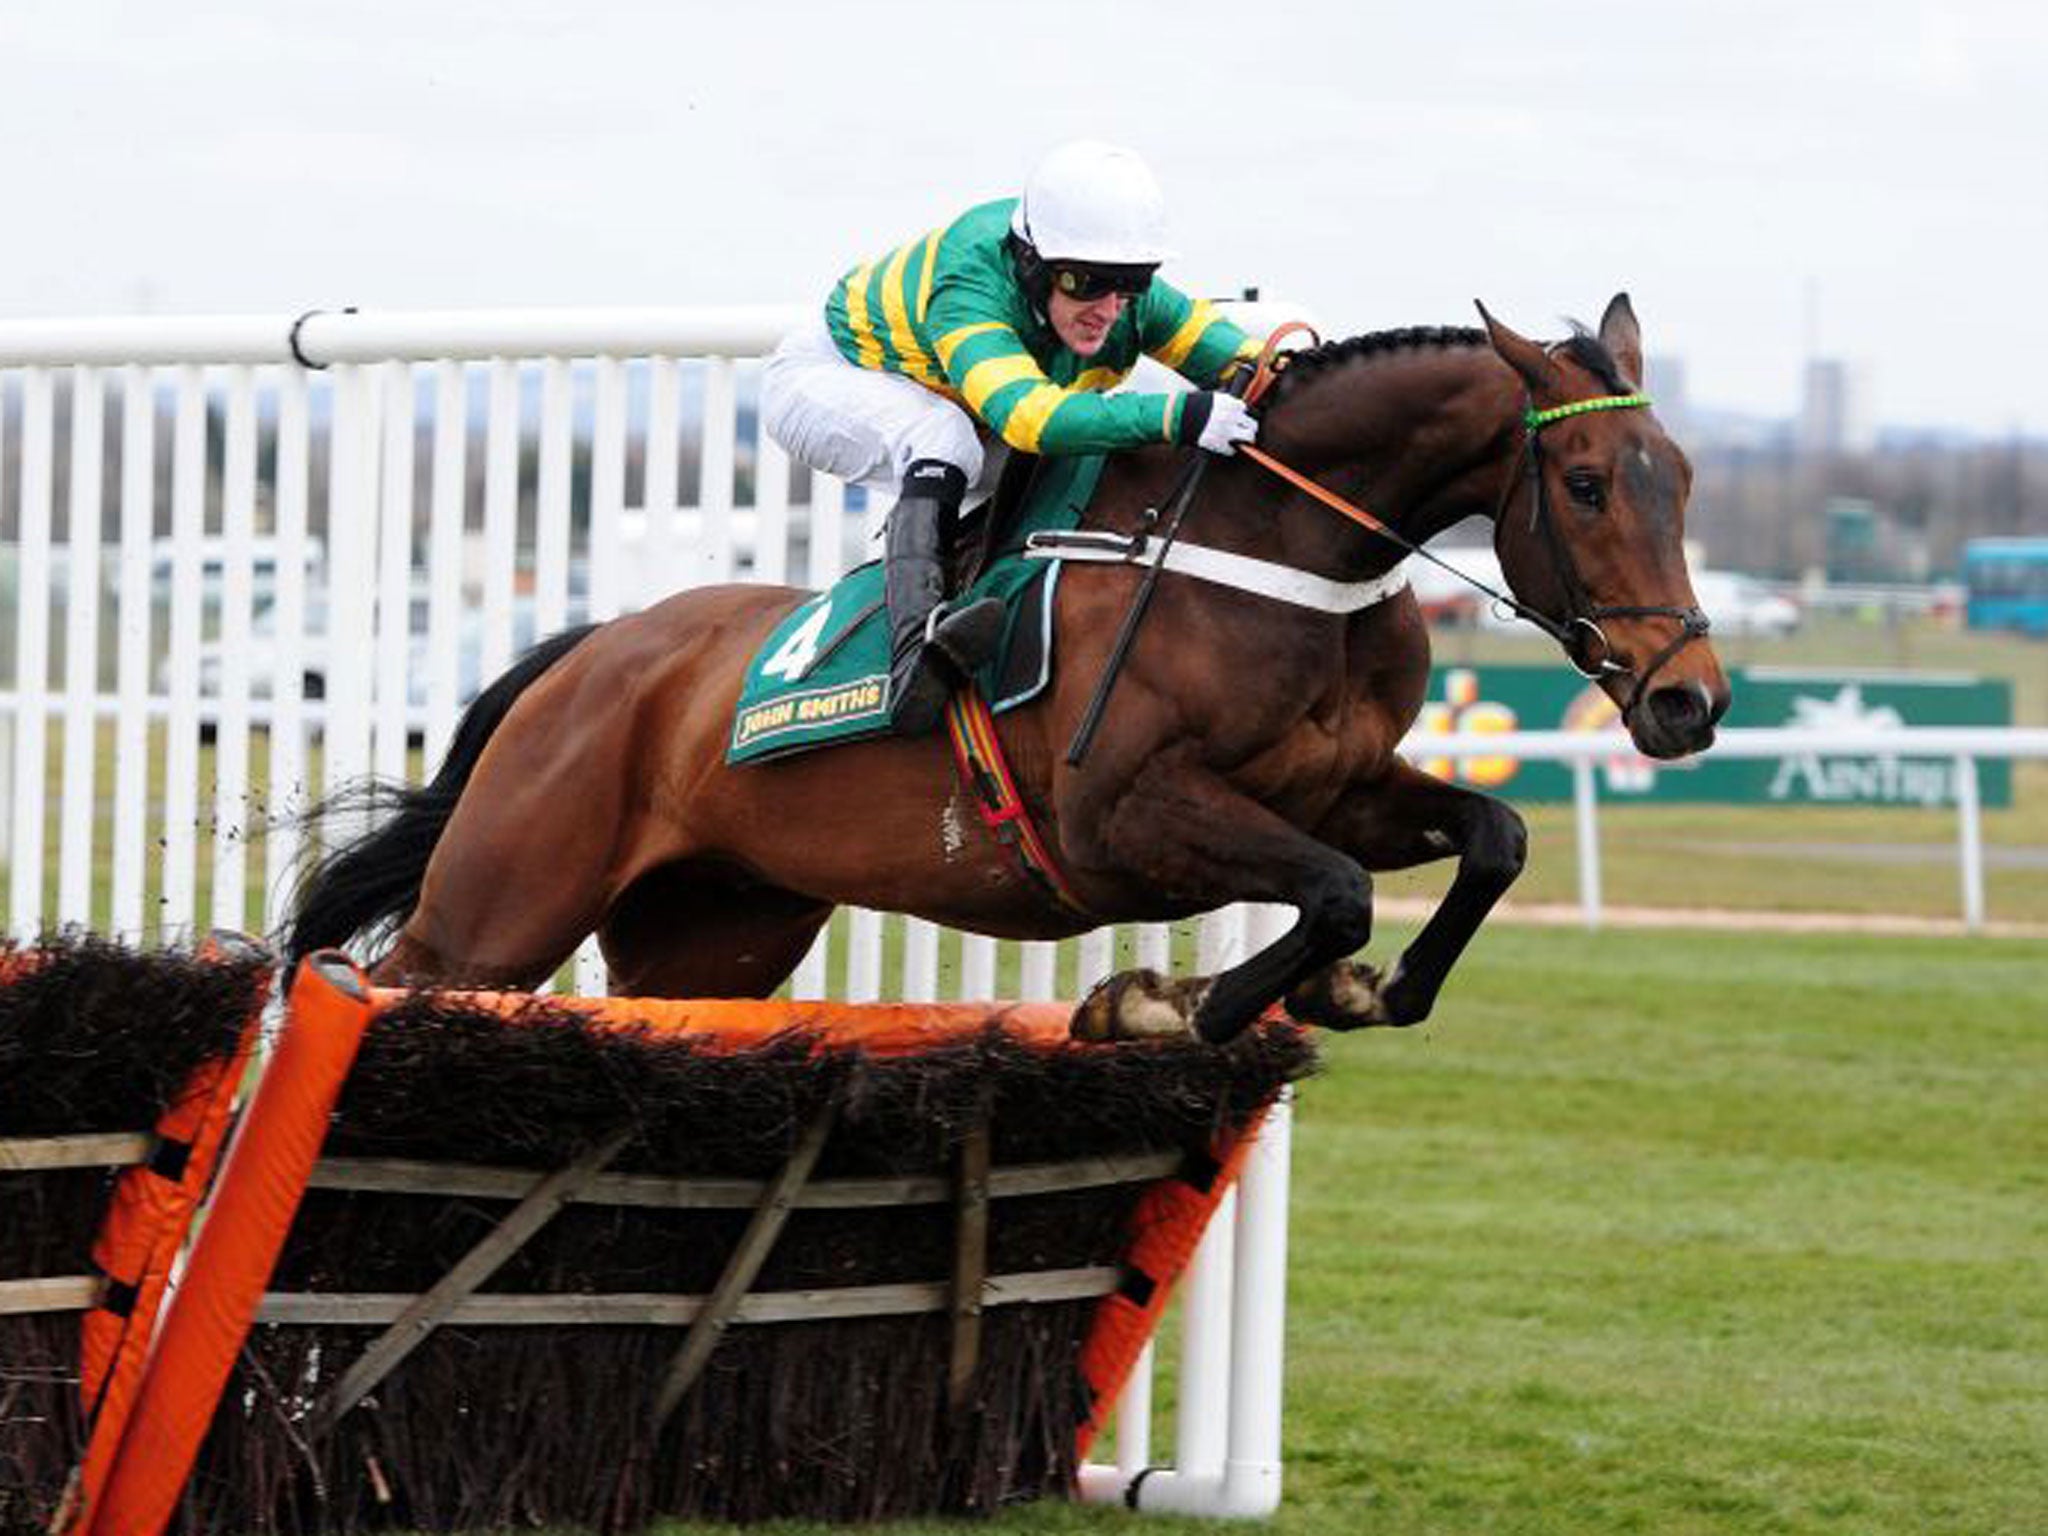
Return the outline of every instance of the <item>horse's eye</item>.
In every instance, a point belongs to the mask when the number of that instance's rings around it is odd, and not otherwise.
[[[1564,481],[1568,494],[1574,502],[1594,510],[1603,509],[1605,502],[1605,487],[1602,478],[1594,471],[1587,469],[1572,469],[1565,472]]]

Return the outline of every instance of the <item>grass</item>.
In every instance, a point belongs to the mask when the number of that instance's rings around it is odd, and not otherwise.
[[[1482,935],[1425,1031],[1327,1039],[1328,1071],[1302,1093],[1296,1146],[1284,1504],[1273,1528],[1284,1533],[1787,1533],[2022,1533],[2048,1528],[2048,956],[2048,945],[2014,941],[1492,930]],[[1191,1532],[1215,1527],[1091,1508],[1031,1507],[981,1527],[922,1524],[888,1531]]]

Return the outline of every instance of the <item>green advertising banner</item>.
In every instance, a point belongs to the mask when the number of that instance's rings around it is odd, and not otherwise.
[[[1628,801],[1933,806],[1955,805],[1954,759],[1886,754],[1656,762],[1632,750],[1612,702],[1597,688],[1562,666],[1437,666],[1432,675],[1430,697],[1403,751],[1419,765],[1441,777],[1523,801],[1568,800],[1573,792],[1569,765],[1504,758],[1430,759],[1426,739],[1431,733],[1554,730],[1612,733],[1617,750],[1596,766],[1602,796]],[[1724,726],[1868,731],[1907,726],[2005,725],[2011,722],[2011,687],[2006,680],[1942,675],[1762,667],[1729,671],[1734,698]],[[1998,759],[1979,763],[1980,797],[1986,807],[2011,804],[2011,764]]]

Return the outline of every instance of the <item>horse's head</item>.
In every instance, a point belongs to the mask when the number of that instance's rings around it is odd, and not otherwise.
[[[1625,293],[1608,304],[1597,337],[1583,332],[1549,347],[1512,332],[1480,306],[1494,351],[1518,374],[1526,392],[1522,445],[1503,495],[1494,535],[1503,573],[1517,598],[1542,617],[1580,671],[1597,682],[1619,708],[1636,747],[1653,758],[1671,758],[1704,749],[1729,702],[1729,684],[1706,635],[1707,623],[1693,593],[1682,544],[1691,467],[1641,397],[1642,357],[1638,325]]]

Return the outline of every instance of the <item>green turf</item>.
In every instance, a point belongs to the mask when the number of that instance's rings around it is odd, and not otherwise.
[[[1497,930],[1482,935],[1428,1028],[1329,1040],[1327,1072],[1303,1090],[1296,1145],[1284,1504],[1275,1530],[1320,1533],[2008,1533],[2048,1530],[2048,945],[2023,941]],[[996,1532],[1182,1531],[1199,1522],[1135,1520],[1115,1510],[1035,1508],[1007,1514]]]

